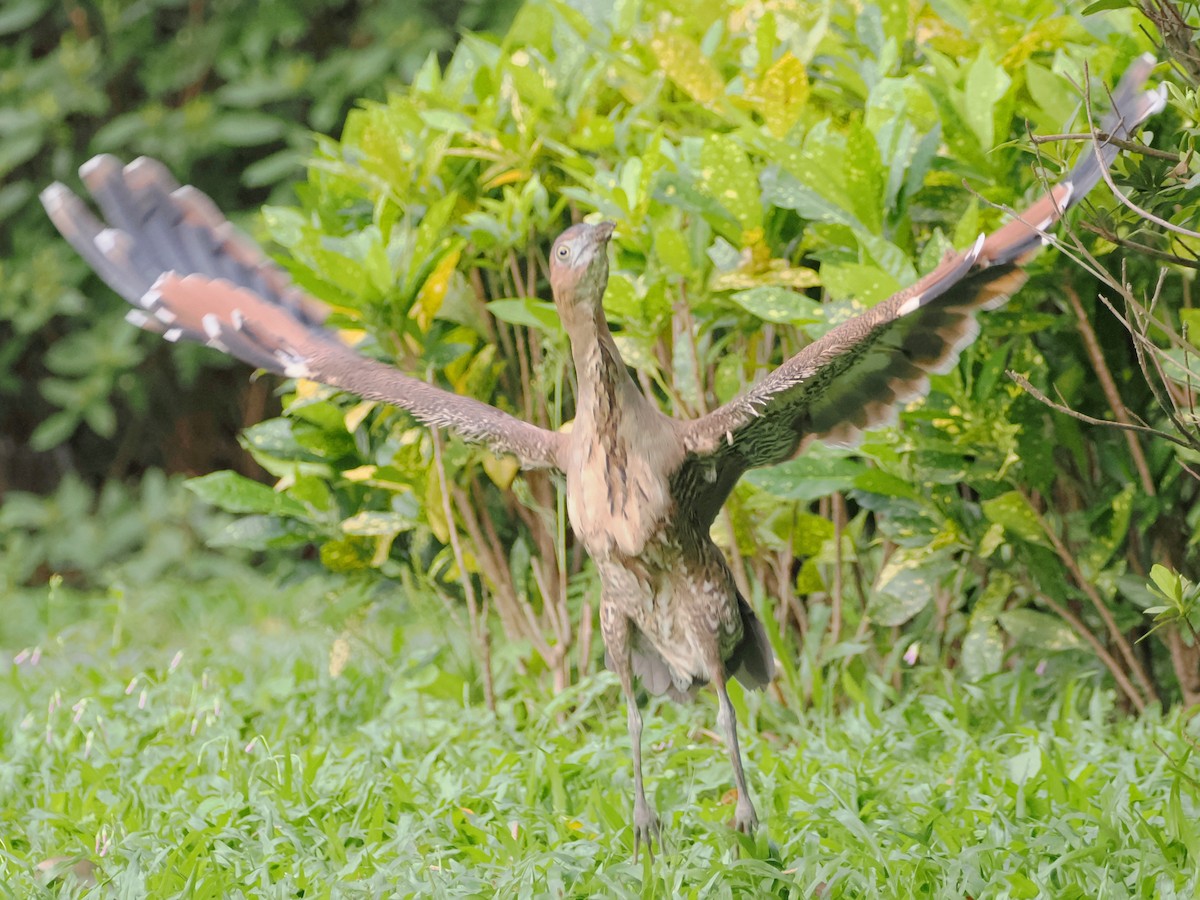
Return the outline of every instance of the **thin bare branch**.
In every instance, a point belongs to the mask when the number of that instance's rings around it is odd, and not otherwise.
[[[847,519],[847,511],[844,497],[840,491],[831,495],[831,510],[834,529],[834,571],[830,628],[831,644],[839,643],[842,629],[844,594],[844,581],[842,541]]]
[[[1181,161],[1179,154],[1160,150],[1145,145],[1139,142],[1117,138],[1104,132],[1089,133],[1085,132],[1048,135],[1030,135],[1032,142],[1038,144],[1067,141],[1086,141],[1099,140],[1104,143],[1113,145],[1129,152],[1148,157],[1156,158],[1177,163]]]
[[[1012,370],[1005,370],[1008,377],[1037,400],[1055,411],[1089,424],[1146,434],[1166,440],[1188,449],[1200,449],[1171,434],[1148,426],[1098,419],[1075,410],[1063,404],[1052,400],[1034,386],[1022,375]]]
[[[1089,222],[1079,222],[1080,227],[1095,234],[1109,242],[1146,256],[1176,265],[1200,270],[1200,259],[1187,259],[1179,256],[1121,236],[1110,230]]]
[[[1132,424],[1129,414],[1112,375],[1096,335],[1078,294],[1068,282],[1063,288],[1076,318],[1087,355],[1111,409],[1118,422],[1127,425]],[[1134,431],[1125,430],[1126,440],[1144,491],[1152,496],[1157,493],[1147,460]]]

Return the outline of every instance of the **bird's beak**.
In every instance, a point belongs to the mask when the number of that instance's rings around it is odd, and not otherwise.
[[[607,243],[611,238],[616,226],[614,222],[605,220],[593,226],[593,233],[596,243]]]

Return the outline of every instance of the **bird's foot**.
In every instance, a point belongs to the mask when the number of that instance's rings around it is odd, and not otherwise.
[[[658,817],[643,798],[635,799],[633,816],[634,838],[634,851],[633,862],[638,862],[640,847],[644,841],[649,856],[652,862],[654,857],[654,846],[656,839],[661,851],[664,847],[660,821]]]
[[[753,806],[747,796],[739,795],[733,823],[733,827],[739,832],[752,836],[757,829],[759,822]]]

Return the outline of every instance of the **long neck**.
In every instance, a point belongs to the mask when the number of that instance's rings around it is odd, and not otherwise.
[[[590,426],[600,431],[614,432],[623,417],[629,416],[645,400],[629,375],[601,309],[577,309],[566,324],[570,338],[578,386],[576,425]]]

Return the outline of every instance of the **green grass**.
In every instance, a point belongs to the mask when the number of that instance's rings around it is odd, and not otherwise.
[[[485,710],[470,654],[440,622],[440,608],[374,595],[317,574],[282,585],[232,561],[222,575],[176,578],[89,595],[58,588],[22,591],[8,601],[22,611],[0,630],[0,879],[9,896],[231,897],[525,896],[786,897],[1195,897],[1200,889],[1200,805],[1189,743],[1198,729],[1177,716],[1130,719],[1115,712],[1107,690],[1017,672],[973,686],[930,672],[902,695],[876,684],[845,709],[801,709],[793,697],[736,695],[752,788],[765,827],[756,841],[739,839],[725,827],[733,812],[728,762],[714,729],[715,703],[707,692],[691,707],[652,703],[646,725],[647,781],[666,828],[667,853],[632,863],[629,751],[619,692],[607,673],[553,697],[539,680],[502,667],[498,715]]]

